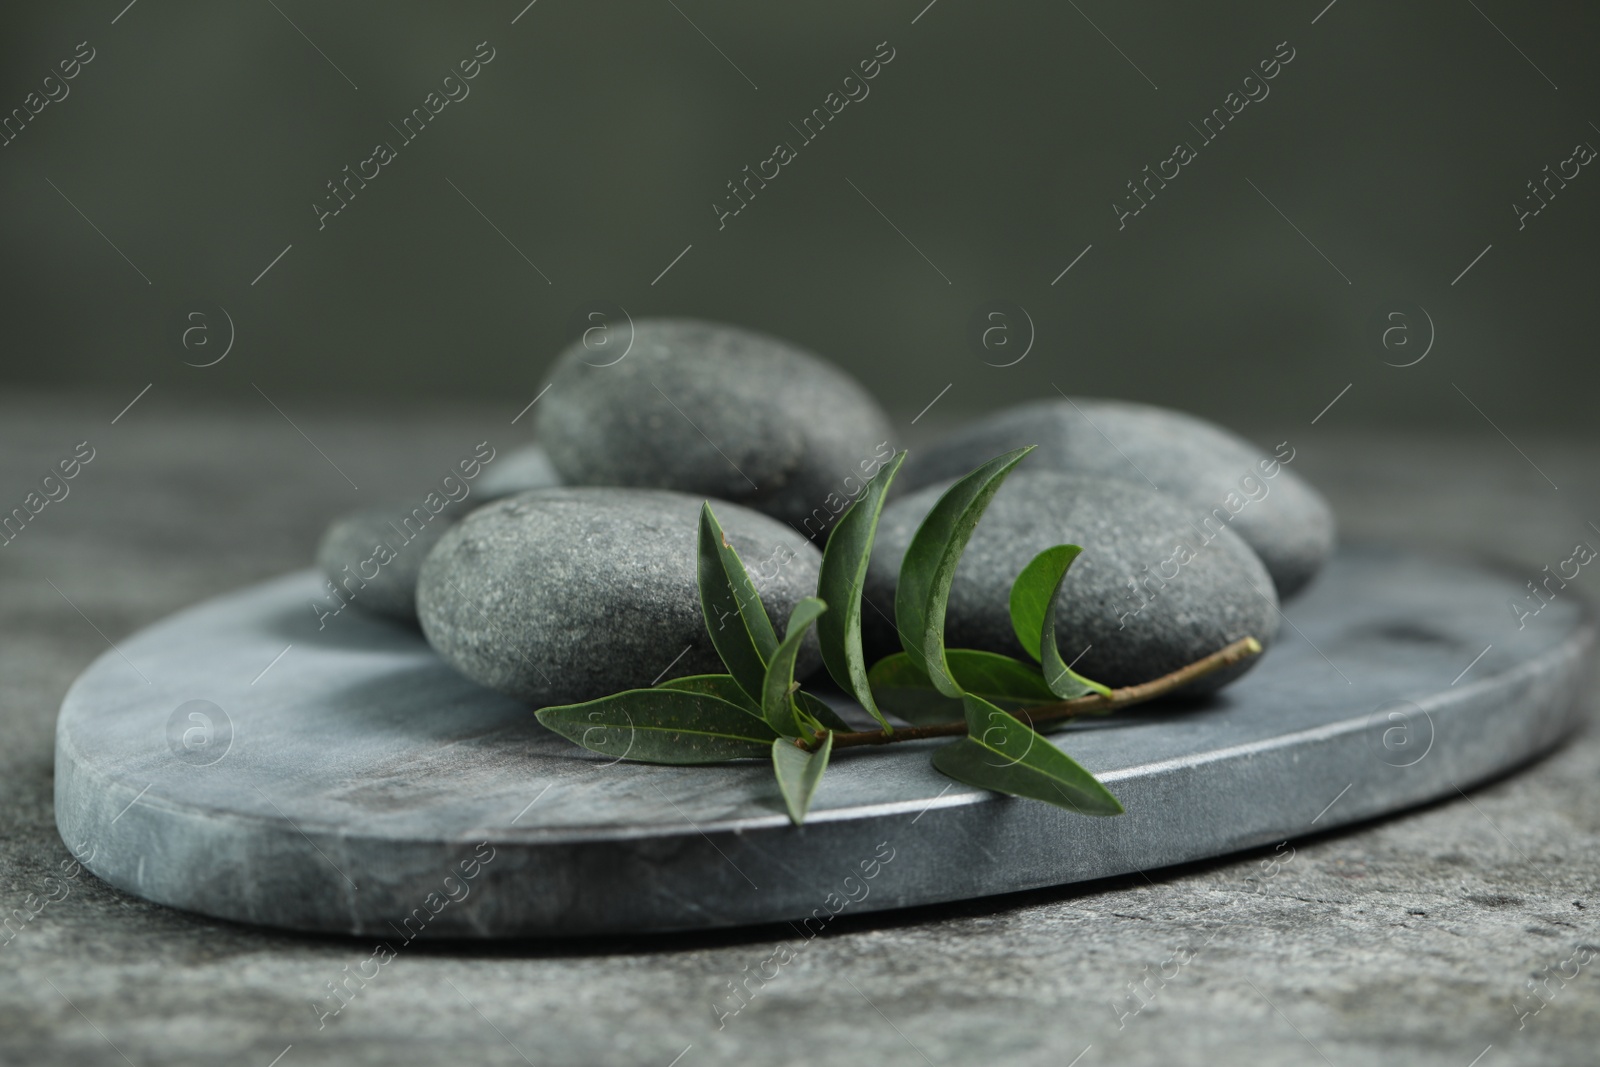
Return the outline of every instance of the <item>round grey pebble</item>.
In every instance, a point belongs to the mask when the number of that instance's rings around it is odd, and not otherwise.
[[[1031,470],[1046,469],[1131,480],[1172,494],[1186,508],[1186,518],[1230,527],[1254,549],[1271,575],[1279,596],[1288,599],[1310,582],[1331,554],[1336,536],[1332,511],[1319,493],[1287,467],[1296,455],[1292,442],[1282,442],[1270,453],[1210,422],[1171,409],[1120,401],[1079,398],[1036,402],[1006,409],[965,427],[931,447],[912,452],[896,482],[907,490],[960,476],[997,455],[1031,443],[1039,446],[1024,463]]]
[[[946,621],[946,647],[985,650],[1028,660],[1009,622],[1009,592],[1014,579],[1040,551],[1063,542],[1083,546],[1057,601],[1057,632],[1061,654],[1079,673],[1114,688],[1151,680],[1199,659],[1247,635],[1269,646],[1278,631],[1278,603],[1267,571],[1251,549],[1227,527],[1207,536],[1190,522],[1189,512],[1168,495],[1125,481],[1018,468],[1008,477],[980,520],[954,575]],[[949,485],[940,482],[892,502],[883,513],[866,585],[866,597],[880,610],[863,610],[864,635],[878,656],[901,650],[890,624],[899,567],[915,529]],[[1188,692],[1210,692],[1243,674],[1259,657],[1196,682]]]
[[[534,443],[493,455],[476,478],[450,476],[440,487],[413,504],[395,503],[387,507],[360,510],[337,518],[327,529],[316,553],[317,564],[341,601],[366,612],[413,624],[417,621],[415,590],[423,559],[449,528],[470,510],[495,499],[532,489],[557,486],[561,483],[544,450]],[[459,499],[447,498],[442,492],[463,492]],[[428,504],[443,505],[436,513]]]
[[[485,466],[474,493],[480,503],[532,489],[549,488],[563,484],[545,449],[540,444],[526,444],[508,450],[496,457],[493,462]]]
[[[737,502],[774,516],[816,540],[859,491],[861,483],[893,454],[891,425],[879,405],[853,378],[803,349],[772,337],[731,326],[694,320],[642,319],[635,323],[631,350],[615,362],[599,366],[580,340],[560,356],[550,378],[550,393],[539,404],[537,433],[562,478],[569,484],[665,488]]]
[[[448,503],[436,514],[421,504],[408,511],[406,505],[397,503],[392,506],[361,510],[342,516],[329,525],[317,549],[316,562],[336,595],[325,598],[328,605],[344,604],[370,613],[412,624],[416,622],[415,587],[424,558],[464,510],[461,505]]]
[[[418,610],[424,635],[443,659],[480,684],[538,706],[587,701],[625,689],[649,687],[660,678],[725,671],[707,635],[696,582],[700,497],[668,491],[569,486],[528,492],[481,507],[450,529],[425,560],[417,587]],[[774,519],[730,503],[712,505],[729,543],[737,549],[779,634],[795,604],[815,592],[821,555],[808,541]],[[821,663],[813,635],[802,649],[797,675],[809,674]]]

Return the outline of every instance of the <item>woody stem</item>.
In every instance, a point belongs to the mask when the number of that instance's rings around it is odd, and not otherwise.
[[[1151,681],[1112,690],[1108,697],[1097,693],[1074,699],[1022,709],[1015,713],[1019,719],[1031,726],[1068,719],[1084,714],[1107,712],[1147,702],[1175,691],[1201,678],[1260,654],[1263,646],[1253,637],[1244,637],[1201,659]],[[964,720],[921,727],[910,727],[887,731],[836,732],[833,736],[833,749],[869,745],[877,745],[968,734],[968,726]],[[803,747],[815,749],[815,743]]]

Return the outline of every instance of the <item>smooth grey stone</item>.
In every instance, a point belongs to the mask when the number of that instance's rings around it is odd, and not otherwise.
[[[101,879],[148,900],[239,922],[387,938],[562,936],[718,927],[803,919],[849,895],[847,916],[1145,871],[1333,830],[1472,788],[1552,747],[1579,723],[1595,624],[1580,597],[1557,598],[1524,630],[1511,625],[1503,604],[1524,592],[1520,578],[1414,555],[1347,551],[1296,607],[1298,631],[1248,676],[1202,705],[1148,706],[1115,718],[1086,720],[1053,738],[1121,798],[1128,814],[1102,820],[957,784],[929,765],[935,741],[837,750],[803,829],[790,826],[766,759],[696,767],[663,767],[602,758],[540,728],[524,704],[477,687],[443,662],[415,633],[363,618],[319,633],[303,609],[319,580],[305,571],[189,608],[108,648],[73,685],[61,708],[56,742],[55,807],[58,830]],[[252,683],[289,640],[293,662]],[[214,707],[202,724],[183,711],[201,694]],[[1452,888],[1465,873],[1446,866]]]
[[[1057,602],[1058,641],[1063,657],[1084,675],[1112,687],[1137,684],[1171,672],[1247,635],[1270,647],[1278,631],[1278,606],[1272,583],[1260,560],[1230,528],[1216,530],[1208,544],[1179,502],[1140,483],[1019,468],[1010,474],[982,517],[958,565],[951,588],[946,623],[946,647],[980,649],[1027,659],[1009,620],[1009,592],[1016,577],[1040,551],[1063,542],[1083,546]],[[915,530],[948,485],[925,487],[888,505],[883,513],[866,586],[866,597],[877,609],[863,610],[864,635],[880,656],[902,648],[891,624],[899,567]],[[1196,693],[1220,688],[1260,662],[1258,658],[1206,677],[1191,687]]]
[[[654,683],[671,669],[673,676],[725,671],[707,635],[696,581],[700,498],[661,490],[572,487],[531,491],[480,507],[446,533],[424,562],[416,590],[422,632],[440,655],[474,681],[536,705],[579,702]],[[796,533],[770,517],[724,502],[713,506],[727,539],[739,552],[779,633],[794,606],[816,589],[821,553]],[[796,672],[802,676],[816,669],[821,660],[813,637],[804,648]]]
[[[416,623],[415,588],[423,560],[447,529],[470,510],[492,500],[531,489],[559,486],[560,480],[543,449],[534,443],[495,454],[475,479],[451,475],[452,480],[411,503],[400,503],[348,513],[331,523],[317,549],[316,561],[331,585],[334,596],[323,596],[324,610],[340,614],[339,601],[359,609],[404,622]],[[437,513],[427,505],[444,502]],[[445,493],[461,494],[459,500],[451,500]]]
[[[563,484],[545,449],[540,444],[530,443],[503,451],[486,467],[477,482],[475,492],[481,502],[491,500],[529,490],[555,487]]]
[[[971,424],[929,448],[912,451],[895,483],[906,490],[961,476],[999,454],[1031,443],[1039,447],[1023,462],[1027,470],[1049,469],[1129,479],[1172,493],[1189,511],[1188,519],[1230,526],[1254,549],[1271,574],[1280,598],[1293,597],[1314,577],[1334,548],[1334,515],[1322,496],[1279,459],[1295,457],[1293,442],[1284,442],[1270,453],[1212,423],[1179,411],[1125,401],[1076,398],[1036,402],[1006,409]]]
[[[327,582],[315,602],[322,605],[319,618],[343,614],[344,605],[398,621],[416,623],[415,593],[417,578],[427,554],[465,509],[452,503],[436,514],[420,503],[409,512],[404,504],[395,503],[391,506],[361,510],[342,516],[329,525],[318,547],[315,559]]]
[[[635,322],[632,346],[622,358],[600,365],[599,357],[577,341],[559,357],[550,379],[550,392],[539,404],[537,432],[560,475],[569,483],[664,488],[735,501],[777,517],[815,539],[859,491],[863,479],[893,454],[891,425],[877,402],[844,371],[785,341],[729,325],[685,319],[642,319]]]

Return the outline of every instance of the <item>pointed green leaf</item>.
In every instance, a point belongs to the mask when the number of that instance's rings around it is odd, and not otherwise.
[[[833,734],[828,732],[816,753],[809,752],[797,746],[792,740],[780,738],[772,742],[771,753],[775,776],[792,821],[797,826],[802,825],[817,787],[825,770],[831,753]]]
[[[793,697],[798,709],[815,720],[827,731],[850,732],[856,729],[847,723],[824,701],[814,694],[802,689],[794,692]]]
[[[753,701],[760,702],[766,666],[777,645],[777,638],[758,594],[736,551],[730,546],[707,501],[702,508],[699,527],[698,558],[698,585],[704,620],[713,645],[730,673]]]
[[[906,652],[927,673],[937,689],[948,697],[959,697],[962,692],[946,666],[943,645],[945,614],[950,587],[959,559],[979,519],[1006,476],[1035,446],[1026,446],[992,459],[952,485],[940,498],[915,532],[901,565],[895,603],[896,625]]]
[[[933,689],[930,682],[924,689],[900,688],[882,688],[878,690],[877,699],[881,709],[896,716],[915,727],[933,726],[962,720],[964,712],[961,701],[944,696]]]
[[[762,718],[759,705],[754,702],[732,676],[727,674],[707,674],[680,677],[661,682],[655,688],[677,690],[711,696],[735,705],[758,718]]]
[[[1109,688],[1082,676],[1071,670],[1060,655],[1055,626],[1055,604],[1069,569],[1082,550],[1079,545],[1061,544],[1040,552],[1023,570],[1012,585],[1009,601],[1011,620],[1016,636],[1030,656],[1042,665],[1044,679],[1052,692],[1061,699],[1072,699],[1092,692],[1109,696]]]
[[[818,598],[805,598],[798,603],[791,613],[783,641],[779,643],[766,668],[761,694],[761,704],[766,723],[779,734],[786,737],[800,737],[803,731],[796,716],[792,695],[797,687],[793,672],[800,645],[807,630],[827,609],[827,605]]]
[[[1050,617],[1053,604],[1062,580],[1071,564],[1081,552],[1081,546],[1062,544],[1045,550],[1034,557],[1013,582],[1009,598],[1010,617],[1016,637],[1034,661],[1040,662],[1041,634]]]
[[[1036,668],[1013,658],[980,650],[947,649],[945,655],[950,673],[962,690],[1008,708],[1054,703],[1059,699],[1049,688]],[[946,697],[936,689],[926,673],[903,652],[886,657],[875,664],[867,676],[882,706],[915,726],[929,725],[961,719],[964,713],[960,699]]]
[[[907,452],[899,452],[869,480],[860,496],[842,515],[827,539],[818,581],[818,595],[834,608],[816,624],[824,666],[835,682],[856,700],[888,730],[892,729],[875,704],[863,656],[861,630],[862,592],[886,493]]]
[[[709,695],[670,689],[644,689],[626,691],[585,703],[541,708],[536,714],[541,724],[583,747],[607,755],[647,762],[673,764],[705,763],[766,754],[775,735],[766,723],[732,704]]]
[[[1097,779],[1044,737],[1004,710],[970,695],[965,698],[971,735],[934,753],[932,764],[943,773],[963,783],[1011,795],[1039,800],[1086,815],[1115,815],[1124,812],[1122,805]]]

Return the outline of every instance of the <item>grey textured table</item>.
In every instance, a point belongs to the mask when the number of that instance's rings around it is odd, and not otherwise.
[[[0,499],[19,502],[39,476],[85,438],[98,450],[63,501],[51,504],[0,553],[0,716],[0,901],[11,922],[0,934],[0,1059],[9,1062],[302,1064],[448,1062],[565,1064],[852,1063],[1251,1063],[1562,1064],[1593,1063],[1600,1024],[1594,884],[1600,852],[1600,744],[1589,734],[1522,773],[1420,811],[1219,861],[1094,884],[885,915],[842,916],[809,943],[786,927],[584,944],[404,945],[379,967],[368,942],[291,936],[196,918],[131,898],[72,868],[50,809],[54,714],[71,679],[111,641],[197,600],[304,565],[325,517],[354,503],[417,492],[480,439],[511,445],[510,412],[417,410],[373,421],[348,413],[293,412],[300,427],[361,488],[357,490],[270,408],[227,409],[153,393],[113,426],[126,397],[11,396],[0,407]],[[1342,434],[1325,422],[1293,431],[1301,468],[1333,498],[1346,532],[1439,550],[1494,551],[1537,571],[1566,557],[1600,502],[1585,474],[1600,457],[1596,446],[1517,437],[1559,492],[1493,431],[1454,440]],[[746,979],[753,994],[736,1014],[731,985]],[[342,1011],[329,986],[361,972],[371,980],[349,979]],[[1563,595],[1580,594],[1597,580],[1586,572]]]

